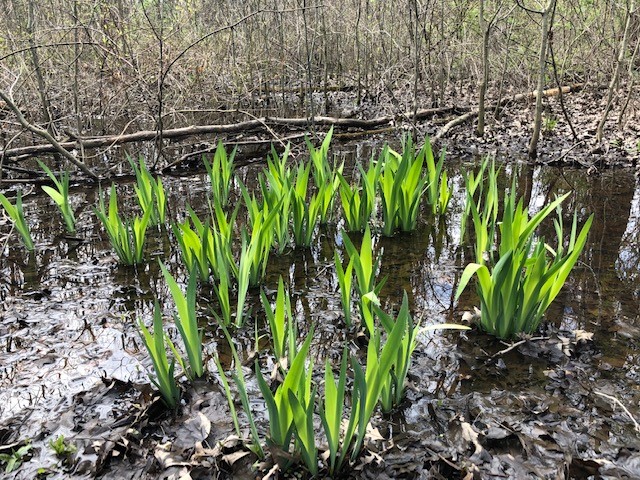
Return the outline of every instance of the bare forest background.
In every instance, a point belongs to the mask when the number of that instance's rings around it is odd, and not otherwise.
[[[530,102],[537,102],[527,125],[529,155],[535,156],[540,129],[544,129],[544,97],[533,92],[568,87],[557,94],[578,89],[597,92],[592,103],[581,104],[585,114],[598,116],[594,143],[607,142],[607,134],[638,123],[638,94],[640,19],[633,0],[615,2],[598,0],[340,0],[262,0],[240,1],[214,0],[0,0],[0,150],[4,164],[37,152],[27,148],[43,143],[92,176],[96,173],[89,168],[120,136],[137,132],[154,132],[155,145],[161,148],[165,131],[192,125],[261,125],[275,136],[268,118],[283,117],[382,118],[415,122],[424,111],[449,114],[430,133],[443,138],[447,122],[468,122],[477,137],[499,116],[506,100],[517,94],[529,94]],[[100,150],[85,151],[85,139],[96,136],[110,136]]]

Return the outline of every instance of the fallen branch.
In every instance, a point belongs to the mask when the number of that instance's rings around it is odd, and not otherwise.
[[[478,116],[479,110],[476,109],[457,117],[446,124],[440,129],[432,139],[434,140],[438,140],[445,136],[451,129],[472,119]],[[492,104],[485,109],[487,110],[494,109],[512,102],[517,102],[537,98],[537,91],[524,93],[515,95],[511,97],[507,97],[503,98],[499,101]],[[580,91],[584,87],[583,83],[545,90],[541,93],[545,97],[550,97],[562,94]]]
[[[624,406],[620,400],[613,396],[594,390],[593,392],[598,395],[612,402],[622,408],[622,409],[631,420],[633,423],[636,431],[640,433],[640,425],[635,419],[628,409]]]
[[[220,134],[227,134],[251,131],[257,129],[264,129],[265,125],[270,126],[306,127],[312,123],[325,126],[334,125],[339,128],[347,128],[370,129],[392,123],[403,116],[388,115],[370,119],[358,119],[323,116],[318,116],[311,118],[298,118],[264,117],[231,124],[223,124],[190,126],[164,130],[162,134],[163,138],[168,139],[184,138],[197,135]],[[88,137],[77,136],[70,141],[58,142],[56,146],[51,141],[47,144],[35,145],[8,149],[0,154],[0,158],[13,158],[28,155],[38,155],[59,152],[58,147],[68,150],[74,150],[98,148],[120,144],[153,140],[159,133],[155,130],[147,130],[128,134]],[[428,118],[438,114],[454,112],[455,107],[442,107],[444,108],[422,109],[417,111],[416,118],[420,120]]]
[[[76,166],[83,172],[92,179],[97,180],[98,176],[89,169],[84,163],[79,160],[57,141],[50,132],[28,122],[22,113],[9,96],[0,91],[0,97],[14,114],[21,125],[26,129],[48,141],[52,150],[52,153],[58,153],[70,162]],[[2,156],[6,159],[6,154]]]

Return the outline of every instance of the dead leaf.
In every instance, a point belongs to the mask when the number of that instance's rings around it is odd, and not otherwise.
[[[385,439],[380,433],[378,429],[372,426],[371,423],[367,423],[365,438],[371,441],[384,441]]]
[[[576,343],[578,343],[582,341],[585,342],[589,342],[593,341],[594,332],[589,332],[584,330],[578,329],[573,331],[575,338]]]
[[[186,420],[181,428],[177,431],[177,435],[174,443],[177,448],[182,449],[186,449],[193,448],[198,442],[202,442],[209,436],[211,429],[211,423],[207,417],[201,412],[197,412],[194,416]]]
[[[178,453],[172,450],[172,446],[171,442],[168,442],[164,444],[158,444],[155,449],[154,456],[162,468],[165,469],[176,466],[188,466],[191,464],[185,461]]]
[[[475,448],[474,455],[478,455],[484,450],[479,441],[479,434],[473,427],[470,423],[461,420],[460,424],[462,439],[473,444]]]
[[[245,451],[239,451],[228,454],[222,456],[222,460],[226,462],[231,466],[232,465],[237,461],[246,456],[251,452]]]

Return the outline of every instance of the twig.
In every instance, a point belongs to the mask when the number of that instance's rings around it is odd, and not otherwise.
[[[633,423],[636,431],[640,433],[640,425],[635,419],[628,409],[624,406],[620,400],[610,395],[594,390],[594,393],[609,400],[623,409],[624,412],[626,413]]]
[[[521,345],[531,341],[545,340],[549,338],[550,337],[534,337],[530,338],[527,338],[519,341],[512,344],[507,348],[496,353],[489,358],[492,359],[498,356],[505,354]]]

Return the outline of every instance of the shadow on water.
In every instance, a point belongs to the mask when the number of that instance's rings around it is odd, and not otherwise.
[[[389,476],[416,477],[437,471],[442,476],[462,476],[458,464],[442,460],[463,457],[483,466],[483,475],[522,477],[547,476],[561,465],[573,473],[595,469],[585,459],[584,451],[610,462],[597,464],[612,476],[625,473],[624,455],[631,458],[640,446],[628,417],[596,391],[617,397],[637,419],[640,415],[638,344],[640,333],[640,187],[632,171],[618,170],[591,177],[581,170],[523,167],[517,186],[534,211],[558,194],[574,190],[563,211],[567,224],[575,208],[583,222],[591,212],[596,215],[582,260],[547,314],[547,325],[540,333],[546,340],[529,342],[502,354],[505,345],[475,330],[467,334],[441,332],[422,334],[411,371],[408,402],[385,426],[397,448],[386,451],[384,472]],[[0,326],[0,444],[27,438],[43,438],[44,431],[71,431],[76,427],[57,420],[72,406],[105,383],[146,385],[150,362],[140,342],[135,319],[150,320],[156,296],[167,317],[173,308],[156,259],[162,259],[182,284],[187,280],[169,231],[155,231],[146,250],[151,261],[136,270],[118,265],[90,207],[97,203],[97,190],[78,189],[73,192],[82,241],[66,239],[55,209],[42,194],[25,198],[26,212],[38,246],[35,254],[27,255],[12,235],[0,260],[2,315]],[[389,276],[380,299],[387,309],[397,308],[406,290],[412,313],[424,323],[460,322],[462,313],[478,302],[470,288],[456,304],[453,299],[461,271],[470,257],[469,250],[460,244],[460,218],[464,196],[461,169],[471,167],[450,160],[447,166],[455,188],[449,216],[439,221],[424,213],[417,231],[388,238],[377,236],[374,249],[381,258],[379,278]],[[291,285],[292,303],[302,337],[316,324],[316,365],[326,358],[339,359],[345,334],[333,260],[334,249],[343,250],[340,224],[320,228],[317,242],[309,250],[293,249],[271,257],[264,289],[272,295],[281,276]],[[187,204],[206,214],[207,180],[201,175],[166,180],[173,219],[182,219]],[[203,287],[198,305],[208,354],[219,352],[225,366],[230,365],[229,350],[210,312],[215,306],[212,292]],[[105,416],[121,414],[132,407],[112,385],[108,394],[100,393]],[[254,324],[250,321],[233,336],[243,358],[249,358],[256,347]],[[267,332],[257,290],[248,299],[261,336]],[[366,160],[372,155],[368,146],[346,145],[340,155],[352,163],[355,154]],[[238,172],[246,185],[255,186],[257,166],[247,167]],[[121,187],[126,209],[134,209],[130,186]],[[215,388],[207,399],[224,409],[224,399]],[[221,414],[219,431],[231,432],[230,419]],[[510,185],[511,166],[501,173],[501,186]],[[542,234],[553,232],[548,224]],[[266,349],[265,338],[257,344]]]

